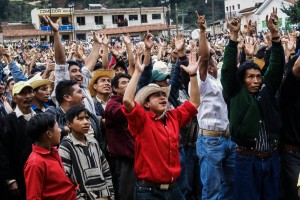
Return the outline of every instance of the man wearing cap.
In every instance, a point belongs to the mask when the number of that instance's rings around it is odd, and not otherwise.
[[[185,199],[176,184],[176,180],[179,176],[181,170],[179,156],[179,132],[180,128],[187,124],[197,112],[197,108],[200,103],[200,94],[197,82],[196,72],[198,67],[197,65],[187,67],[181,66],[190,75],[191,85],[190,99],[175,109],[168,110],[168,96],[170,92],[170,87],[160,87],[156,84],[151,84],[139,90],[134,99],[137,84],[145,65],[140,65],[140,55],[136,55],[136,61],[135,70],[133,75],[124,94],[122,110],[128,121],[128,129],[135,139],[135,173],[138,179],[136,186],[136,199]]]
[[[9,114],[4,118],[6,130],[0,134],[1,138],[0,139],[1,144],[0,147],[0,153],[2,156],[0,162],[1,180],[4,180],[8,187],[9,195],[9,199],[26,199],[25,189],[25,185],[23,173],[23,168],[26,161],[32,149],[31,146],[33,142],[26,134],[26,127],[27,123],[31,117],[35,115],[35,112],[31,108],[33,96],[34,96],[32,87],[28,82],[20,81],[14,85],[12,93],[13,97],[13,100],[16,104],[16,108],[13,112]]]
[[[229,108],[229,126],[231,138],[237,145],[235,159],[234,182],[234,199],[241,199],[245,200],[252,199],[278,199],[280,191],[280,166],[277,148],[281,123],[276,105],[275,96],[283,78],[284,56],[284,51],[280,41],[279,31],[277,25],[277,12],[274,8],[270,18],[266,17],[267,26],[271,33],[272,38],[271,56],[269,66],[263,78],[260,67],[252,61],[252,56],[254,52],[246,44],[245,49],[247,60],[237,69],[237,40],[240,28],[240,19],[236,18],[231,19],[227,23],[230,30],[230,40],[225,49],[223,66],[221,72],[221,81],[223,88],[224,99],[228,102]]]
[[[101,69],[93,72],[93,77],[90,81],[89,86],[88,88],[94,101],[96,111],[96,115],[99,116],[104,117],[104,112],[112,91],[111,88],[111,80],[115,75],[115,71],[113,70],[101,70]]]
[[[50,106],[46,103],[49,101],[50,92],[49,91],[48,85],[54,82],[51,81],[46,79],[44,79],[42,78],[39,73],[27,81],[32,87],[34,92],[33,103],[31,107],[36,113],[38,113],[45,112],[45,110]]]

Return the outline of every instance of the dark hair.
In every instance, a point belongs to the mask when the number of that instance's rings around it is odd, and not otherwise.
[[[47,113],[39,113],[31,118],[28,122],[27,127],[27,135],[32,139],[35,141],[38,141],[41,136],[47,131],[53,129],[56,122],[54,115],[51,115]]]
[[[72,65],[75,65],[79,67],[80,69],[79,63],[76,61],[70,60],[66,62],[68,65],[68,71]]]
[[[130,78],[130,75],[126,74],[117,74],[111,81],[111,86],[114,88],[118,88],[119,80],[121,78],[126,78],[130,80],[131,76]],[[116,94],[116,91],[115,93],[113,89],[113,94]]]
[[[72,86],[77,84],[78,83],[74,80],[65,80],[58,82],[58,83],[55,90],[56,99],[59,104],[61,104],[64,100],[64,95],[72,95],[73,91],[74,91],[72,87]]]
[[[255,63],[251,61],[245,61],[245,63],[244,61],[240,67],[239,67],[238,71],[238,75],[241,82],[244,83],[244,79],[246,71],[249,69],[255,69],[260,71],[261,74],[261,70],[259,66]]]
[[[72,107],[66,112],[66,118],[67,122],[72,123],[70,122],[74,122],[73,121],[76,116],[77,118],[79,114],[83,112],[84,112],[90,116],[91,114],[84,106],[80,105],[76,105]]]

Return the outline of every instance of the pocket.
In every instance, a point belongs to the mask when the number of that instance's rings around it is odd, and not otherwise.
[[[97,182],[97,183],[101,183],[105,181],[102,171],[101,172],[100,168],[88,168],[90,169],[85,169],[84,172],[85,180],[85,184],[86,186],[93,185]]]
[[[207,147],[213,147],[219,145],[221,140],[221,137],[213,136],[203,136],[202,139],[204,143]]]

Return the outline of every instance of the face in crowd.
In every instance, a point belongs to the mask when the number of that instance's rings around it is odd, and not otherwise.
[[[111,85],[111,81],[109,77],[101,77],[99,78],[98,78],[96,82],[93,87],[94,87],[94,88],[98,94],[107,95],[111,94],[112,90]]]

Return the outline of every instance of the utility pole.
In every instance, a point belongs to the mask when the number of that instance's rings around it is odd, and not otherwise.
[[[176,35],[178,35],[178,14],[177,3],[175,3],[175,7],[176,17]]]
[[[212,14],[213,28],[213,36],[215,36],[215,16],[214,13],[215,15],[214,10],[214,0],[212,0]]]

